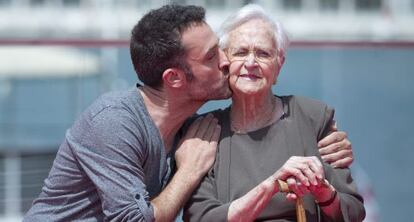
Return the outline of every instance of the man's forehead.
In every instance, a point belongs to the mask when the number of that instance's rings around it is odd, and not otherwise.
[[[213,47],[215,47],[218,43],[218,39],[217,37],[208,24],[204,23],[200,24],[194,25],[188,28],[182,35],[182,43],[185,48],[187,52],[194,53],[201,53],[206,52]]]

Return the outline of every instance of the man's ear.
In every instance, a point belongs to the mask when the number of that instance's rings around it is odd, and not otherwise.
[[[167,86],[173,88],[179,88],[186,84],[186,78],[184,73],[181,69],[175,68],[168,68],[163,72],[162,76],[164,84],[164,86]]]

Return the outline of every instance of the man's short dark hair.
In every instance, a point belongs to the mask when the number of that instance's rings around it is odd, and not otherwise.
[[[144,16],[133,29],[130,44],[130,52],[133,65],[139,79],[146,85],[153,87],[160,87],[162,80],[162,74],[166,69],[174,67],[183,69],[186,73],[191,72],[184,58],[185,50],[181,42],[181,35],[186,29],[195,24],[200,24],[205,22],[205,12],[204,8],[195,6],[171,5],[167,5],[155,10],[152,10]]]

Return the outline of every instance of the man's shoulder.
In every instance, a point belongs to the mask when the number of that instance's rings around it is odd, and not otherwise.
[[[130,89],[126,89],[124,90],[120,90],[107,92],[103,94],[95,100],[91,107],[96,107],[94,108],[100,109],[108,107],[123,107],[127,106],[136,105],[140,98],[139,97],[138,91]]]
[[[228,107],[216,109],[211,111],[207,113],[206,114],[210,113],[214,115],[216,118],[220,118],[220,117],[229,115],[230,107],[229,105]]]
[[[110,128],[115,128],[118,126],[131,126],[133,125],[137,127],[146,125],[147,120],[148,118],[142,110],[139,97],[137,91],[134,92],[130,90],[113,91],[103,94],[98,98],[87,108],[86,108],[75,122],[71,128],[72,133],[77,134],[83,134],[84,130],[89,131],[92,127],[96,130],[102,129],[103,130]]]
[[[291,104],[293,104],[306,107],[322,107],[327,106],[325,102],[309,97],[308,97],[297,95],[290,95],[288,96],[282,96],[282,98],[286,99]]]
[[[305,113],[303,114],[312,115],[317,114],[323,112],[328,108],[327,104],[319,100],[313,98],[295,95],[290,95],[288,96],[283,96],[279,97],[284,101],[284,103],[288,105],[290,110],[295,112],[299,111]]]
[[[136,113],[141,107],[141,102],[137,90],[127,89],[124,90],[120,90],[107,92],[98,97],[90,106],[85,109],[81,116],[81,117],[86,117],[92,119],[96,118],[98,116],[103,113],[109,113],[113,112],[118,113],[121,109],[131,113]],[[118,115],[114,115],[115,118]]]

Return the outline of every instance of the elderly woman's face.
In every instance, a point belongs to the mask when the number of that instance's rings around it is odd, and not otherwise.
[[[269,90],[276,81],[280,66],[278,63],[276,46],[274,40],[273,31],[269,24],[257,19],[248,22],[240,26],[229,33],[229,44],[225,51],[230,62],[229,72],[230,70],[229,84],[234,93],[242,92],[241,93],[253,94]]]

